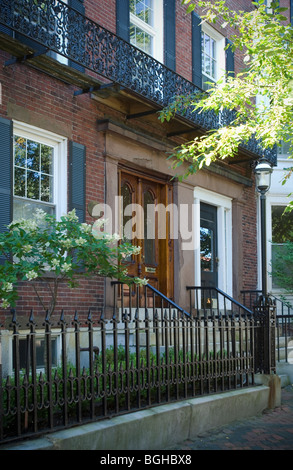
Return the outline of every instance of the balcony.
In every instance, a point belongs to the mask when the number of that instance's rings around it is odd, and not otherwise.
[[[203,92],[198,87],[151,57],[59,0],[0,0],[0,47],[16,58],[7,63],[25,61],[31,65],[55,77],[78,87],[76,94],[87,92],[104,97],[111,97],[117,100],[132,100],[136,112],[127,116],[129,118],[154,114],[168,104],[177,95],[196,95]],[[189,139],[194,135],[225,125],[233,120],[233,113],[229,111],[222,113],[220,117],[212,111],[201,113],[188,110],[176,116],[175,125],[170,125],[168,136],[181,134]],[[256,141],[250,141],[248,145],[242,147],[241,152],[248,159],[255,159],[265,154]],[[276,150],[265,150],[266,157],[276,165]]]

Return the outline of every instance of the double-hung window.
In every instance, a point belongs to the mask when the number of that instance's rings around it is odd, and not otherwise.
[[[216,83],[225,71],[225,38],[218,33],[212,28],[205,24],[202,29],[201,36],[202,64],[202,87],[206,92],[212,86],[207,82]]]
[[[62,214],[67,212],[67,170],[66,153],[67,143],[65,138],[43,130],[22,123],[14,122],[14,130],[13,141],[14,145],[13,160],[13,220],[30,218],[35,210],[39,208],[49,214],[54,215],[59,219]]]
[[[162,0],[130,0],[130,42],[132,44],[161,62],[163,62],[163,4]]]

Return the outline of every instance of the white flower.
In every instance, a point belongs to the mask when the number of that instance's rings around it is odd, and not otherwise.
[[[9,303],[7,300],[3,300],[1,306],[1,308],[6,309],[8,308],[10,304]]]
[[[71,248],[73,244],[72,240],[68,239],[64,239],[66,240],[62,240],[62,242],[61,242],[63,246],[67,249]]]
[[[64,263],[62,267],[62,269],[64,272],[68,272],[71,268],[71,264],[69,263]]]
[[[13,284],[9,282],[3,282],[2,289],[5,292],[11,292],[13,289]]]
[[[38,277],[38,274],[34,271],[33,270],[29,271],[27,274],[26,272],[26,276],[29,281],[34,279]]]
[[[80,238],[75,240],[75,243],[79,246],[81,246],[85,244],[86,242],[86,240],[81,237]]]
[[[51,263],[51,269],[54,270],[59,266],[60,266],[60,261],[56,259],[53,259]]]
[[[69,221],[77,221],[79,220],[77,216],[76,215],[75,209],[71,210],[73,211],[68,212],[67,216],[66,214],[66,219]]]

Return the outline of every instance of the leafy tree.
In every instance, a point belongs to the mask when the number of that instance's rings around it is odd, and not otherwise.
[[[220,24],[224,29],[230,27],[235,33],[230,36],[233,51],[237,49],[243,54],[245,68],[233,76],[225,74],[216,84],[210,84],[209,93],[198,93],[193,96],[177,96],[160,114],[161,121],[169,120],[178,112],[190,107],[196,111],[221,113],[224,109],[233,112],[233,118],[229,124],[202,135],[176,149],[171,156],[175,168],[187,162],[188,168],[183,177],[185,177],[216,161],[233,157],[237,154],[239,146],[246,143],[252,138],[261,143],[263,149],[270,149],[282,141],[289,142],[291,159],[293,148],[293,135],[287,132],[292,126],[293,116],[293,29],[284,14],[285,8],[278,7],[278,2],[273,1],[269,11],[262,0],[252,3],[252,12],[230,10],[226,5],[224,0],[190,2],[190,0],[183,0],[182,4],[187,5],[187,13],[193,11],[196,5],[202,8],[201,21]],[[287,172],[283,183],[288,180],[293,170],[292,166]],[[288,207],[293,208],[292,200]]]

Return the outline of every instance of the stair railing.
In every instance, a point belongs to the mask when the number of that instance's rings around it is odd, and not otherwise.
[[[188,286],[186,288],[190,293],[190,313],[198,315],[211,315],[220,314],[226,316],[230,314],[245,314],[252,315],[252,310],[237,301],[223,291],[216,287]]]

